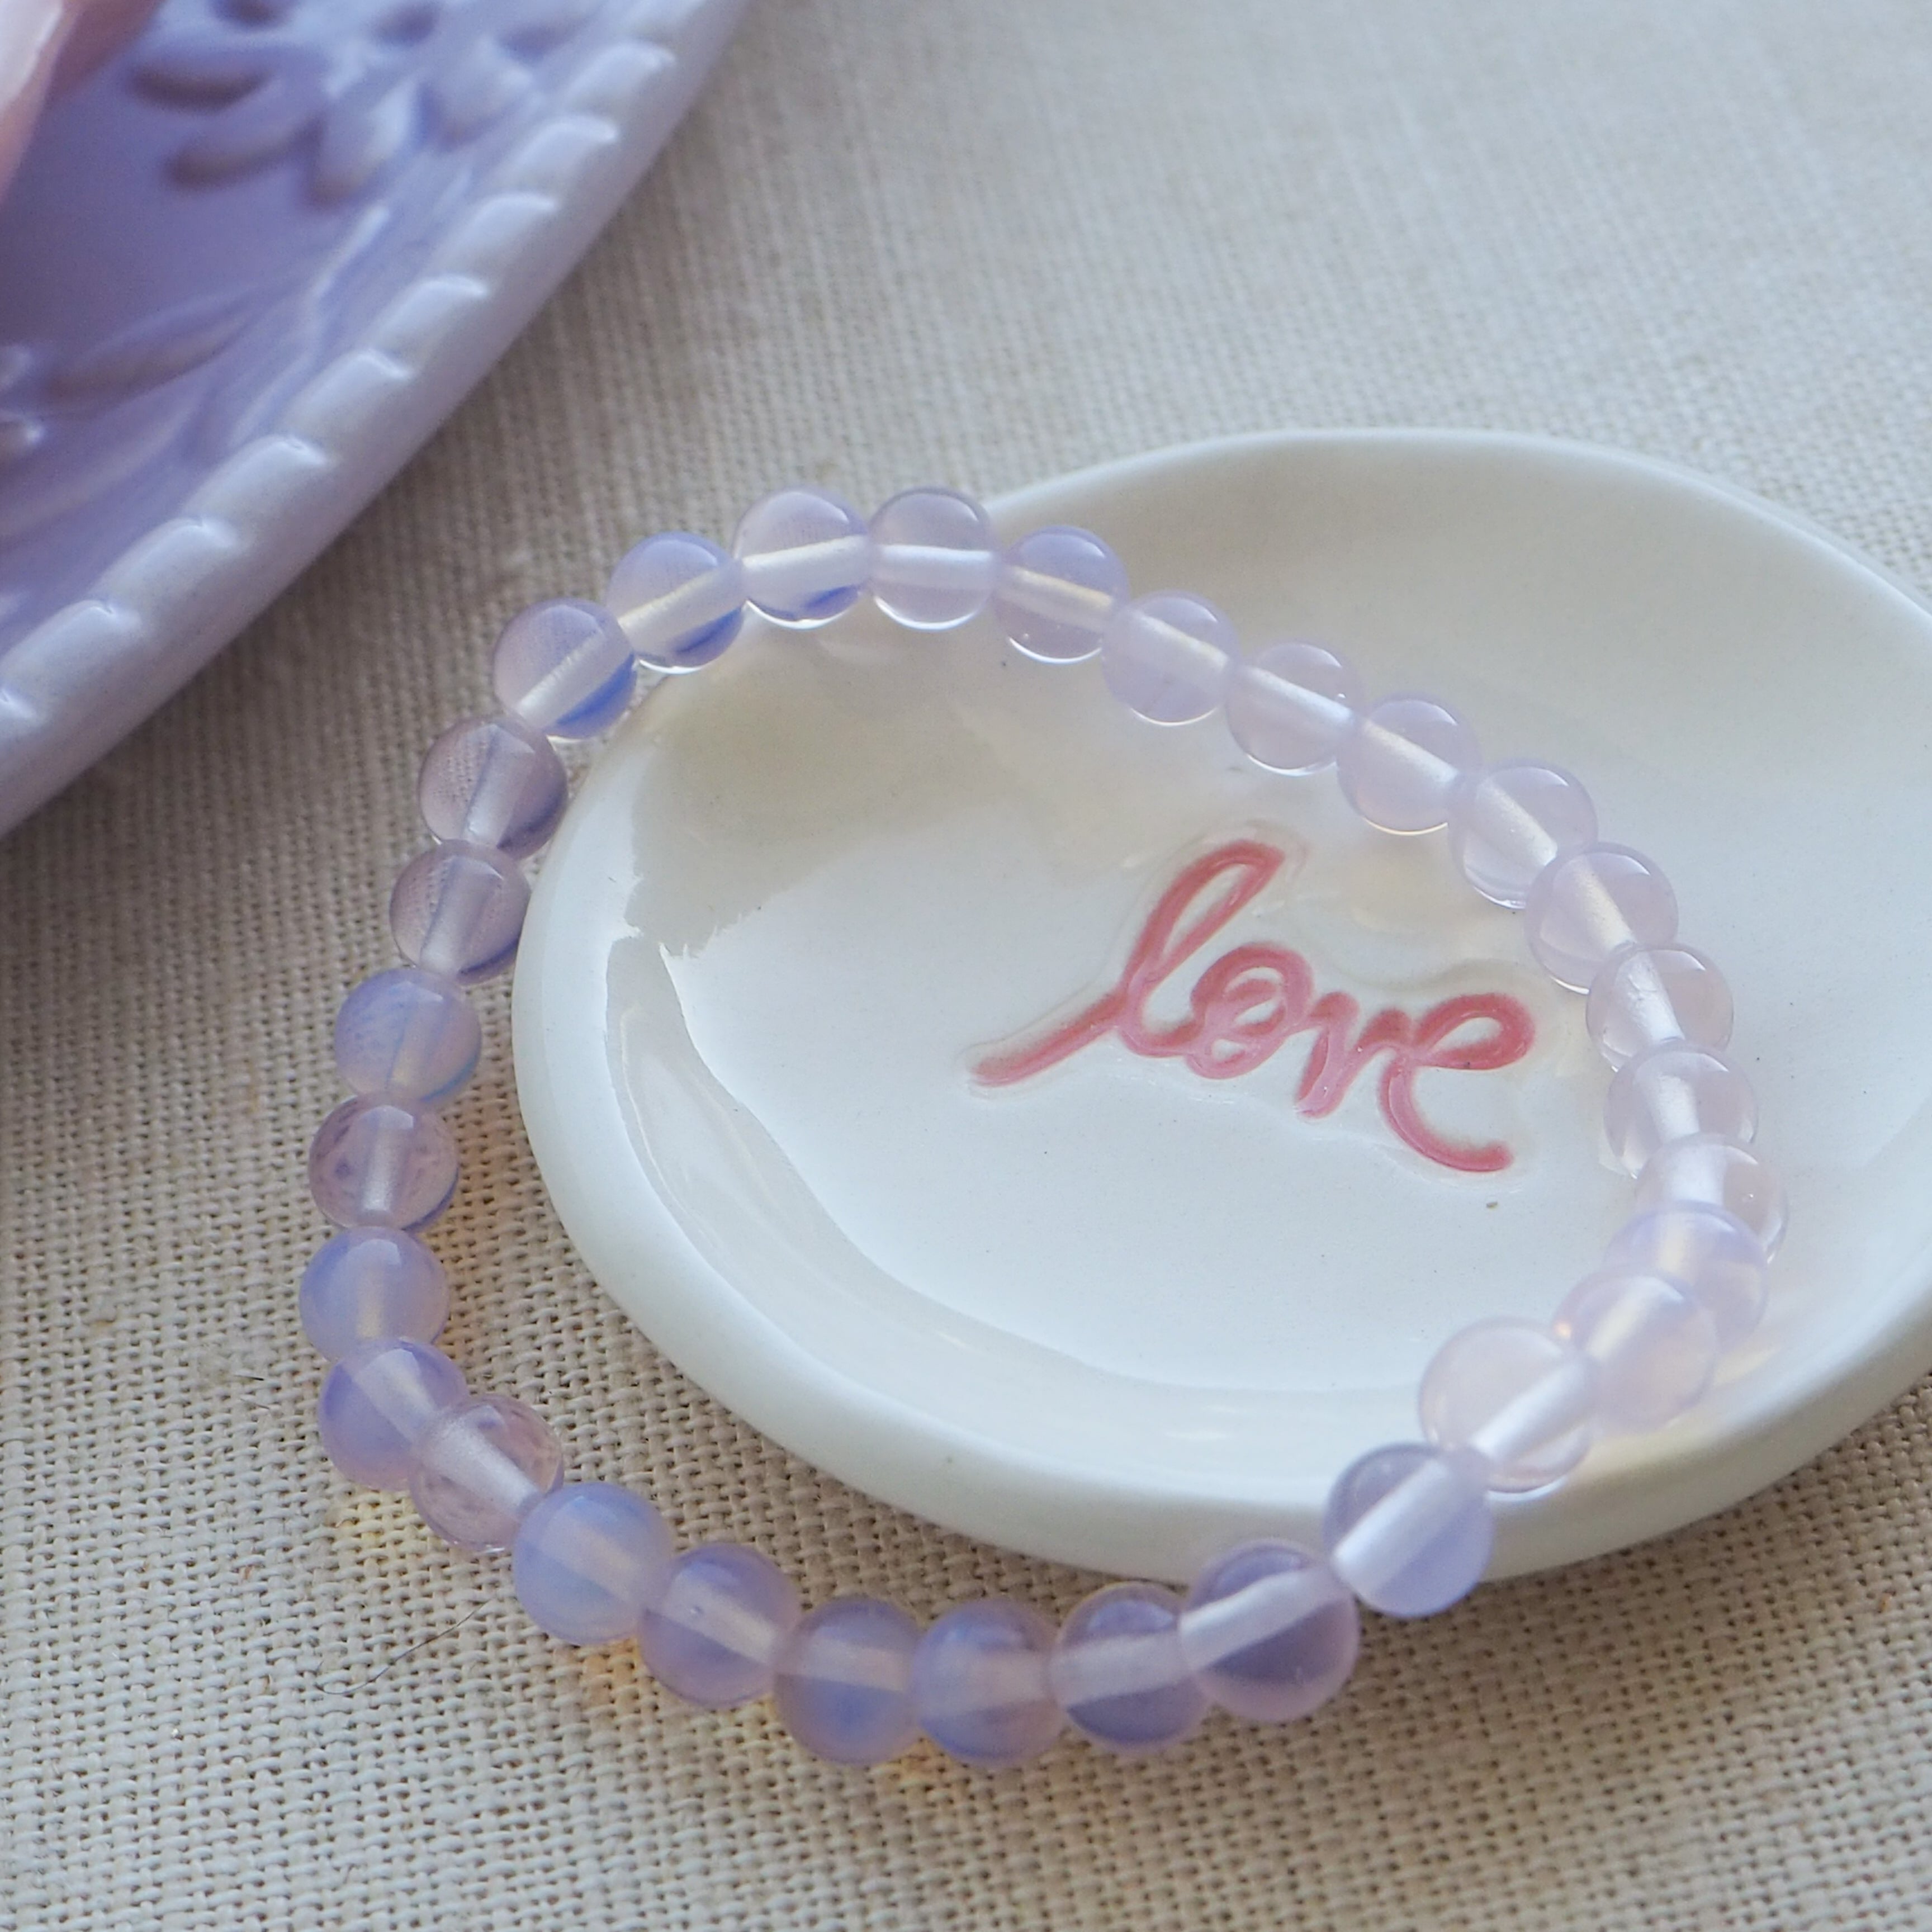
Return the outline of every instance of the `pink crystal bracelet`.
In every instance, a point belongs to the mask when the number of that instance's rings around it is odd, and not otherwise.
[[[1131,600],[1120,560],[1090,532],[1049,526],[1000,549],[979,505],[938,488],[896,496],[869,522],[832,494],[801,487],[770,495],[746,514],[729,553],[692,534],[654,536],[624,556],[599,604],[552,600],[513,618],[494,650],[497,716],[456,724],[428,753],[418,793],[434,844],[404,868],[390,900],[391,925],[407,965],[377,974],[348,994],[334,1024],[336,1062],[352,1094],[322,1126],[309,1155],[314,1200],[341,1230],[314,1258],[301,1287],[304,1330],[332,1363],[320,1400],[324,1446],[356,1481],[410,1492],[430,1526],[462,1547],[512,1550],[517,1592],[542,1628],[572,1644],[636,1639],[650,1670],[686,1700],[724,1707],[766,1694],[806,1749],[844,1763],[884,1761],[923,1734],[970,1763],[1012,1765],[1047,1748],[1066,1723],[1111,1750],[1147,1754],[1185,1738],[1212,1705],[1264,1722],[1305,1715],[1336,1693],[1354,1666],[1361,1602],[1396,1617],[1432,1614],[1472,1589],[1491,1554],[1493,1499],[1562,1483],[1599,1436],[1658,1429],[1700,1400],[1720,1359],[1757,1323],[1785,1214],[1780,1185],[1753,1154],[1754,1095],[1723,1053],[1732,1029],[1729,988],[1706,957],[1678,943],[1676,896],[1647,858],[1599,840],[1591,800],[1568,773],[1526,760],[1482,766],[1471,728],[1434,699],[1400,694],[1366,706],[1351,668],[1312,644],[1278,643],[1244,660],[1228,620],[1199,597],[1169,592]],[[1208,1563],[1184,1598],[1151,1583],[1115,1583],[1082,1601],[1058,1630],[1036,1610],[1004,1599],[962,1604],[924,1630],[890,1603],[839,1598],[806,1614],[784,1575],[748,1546],[710,1544],[679,1552],[653,1505],[617,1485],[562,1483],[560,1442],[536,1412],[511,1397],[470,1394],[458,1367],[432,1346],[448,1310],[443,1271],[416,1234],[450,1203],[458,1160],[437,1112],[474,1070],[481,1027],[462,990],[508,968],[530,894],[520,862],[549,838],[567,801],[566,774],[551,742],[602,734],[626,710],[640,677],[695,672],[732,645],[748,606],[778,626],[816,628],[867,596],[902,626],[944,630],[990,609],[1012,645],[1034,659],[1069,664],[1096,656],[1114,696],[1150,722],[1178,726],[1220,713],[1246,755],[1274,772],[1336,771],[1346,798],[1370,824],[1396,834],[1447,830],[1455,862],[1484,898],[1523,913],[1531,952],[1558,986],[1586,994],[1585,1024],[1613,1068],[1605,1118],[1611,1153],[1636,1179],[1635,1213],[1546,1327],[1518,1318],[1478,1322],[1443,1343],[1420,1381],[1418,1439],[1370,1449],[1334,1480],[1318,1552],[1283,1540],[1250,1540]]]

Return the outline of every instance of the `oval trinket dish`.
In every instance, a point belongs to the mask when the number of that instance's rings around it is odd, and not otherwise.
[[[1392,839],[1352,818],[1329,775],[1285,779],[1247,764],[1219,721],[1162,731],[1108,700],[1096,664],[1049,668],[1012,652],[984,617],[956,633],[908,638],[865,607],[805,636],[753,623],[717,666],[658,688],[606,748],[543,868],[517,973],[514,1032],[520,1100],[547,1186],[590,1270],[676,1364],[751,1423],[846,1482],[975,1536],[1102,1570],[1177,1578],[1243,1534],[1309,1535],[1334,1474],[1372,1443],[1414,1436],[1416,1379],[1436,1344],[1468,1321],[1506,1312],[1544,1318],[1593,1262],[1628,1202],[1599,1126],[1608,1072],[1586,1040],[1580,1005],[1534,969],[1516,918],[1470,892],[1437,836]],[[1736,1501],[1815,1454],[1932,1365],[1932,1027],[1922,976],[1932,926],[1932,848],[1912,835],[1932,785],[1932,614],[1834,541],[1745,494],[1646,460],[1533,438],[1398,432],[1268,436],[1167,452],[1028,489],[994,506],[1003,537],[1051,521],[1089,525],[1118,548],[1138,590],[1185,586],[1226,610],[1250,652],[1284,637],[1324,640],[1354,658],[1375,692],[1426,689],[1465,713],[1492,759],[1534,754],[1583,777],[1609,836],[1656,854],[1678,889],[1684,936],[1724,962],[1740,1016],[1732,1052],[1762,1094],[1765,1153],[1790,1184],[1792,1225],[1766,1322],[1698,1409],[1657,1436],[1601,1447],[1559,1494],[1503,1510],[1496,1574],[1556,1564],[1658,1534]],[[1228,1078],[1154,1053],[1127,1015],[1061,1055],[1037,1049],[1155,949],[1154,1020],[1237,945],[1297,956],[1316,988],[1413,1016],[1466,998],[1528,1030],[1521,1057],[1484,1071],[1414,1064],[1401,1090],[1346,1069],[1304,1091],[1305,1033]],[[1226,916],[1177,922],[1174,908],[1216,878]]]

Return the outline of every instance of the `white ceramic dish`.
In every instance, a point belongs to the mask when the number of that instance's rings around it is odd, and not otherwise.
[[[1218,722],[1162,732],[1113,704],[1094,665],[1048,669],[1007,650],[986,622],[937,638],[898,634],[868,610],[808,638],[754,626],[716,668],[661,687],[604,752],[544,866],[517,974],[515,1040],[521,1102],[551,1196],[592,1271],[664,1349],[716,1396],[796,1452],[862,1489],[976,1536],[1108,1571],[1181,1578],[1215,1545],[1262,1529],[1308,1535],[1332,1475],[1372,1443],[1413,1436],[1417,1375],[1444,1336],[1484,1314],[1547,1315],[1624,1212],[1630,1190],[1600,1147],[1604,1085],[1578,1010],[1532,970],[1517,921],[1460,884],[1440,837],[1390,840],[1352,820],[1330,778],[1278,779],[1246,764]],[[1138,587],[1192,587],[1223,605],[1247,642],[1313,635],[1354,656],[1374,689],[1437,692],[1470,716],[1491,756],[1541,755],[1583,776],[1610,836],[1657,855],[1678,887],[1686,937],[1718,956],[1737,994],[1736,1052],[1762,1093],[1764,1151],[1790,1179],[1793,1221],[1767,1322],[1698,1411],[1658,1437],[1602,1448],[1570,1486],[1503,1522],[1497,1574],[1562,1562],[1658,1534],[1736,1500],[1815,1454],[1932,1364],[1932,1036],[1922,967],[1932,934],[1932,849],[1916,834],[1932,790],[1932,615],[1842,546],[1742,494],[1645,460],[1528,438],[1394,433],[1268,436],[1168,452],[1040,486],[997,506],[1002,531],[1078,521],[1117,545]],[[1196,954],[1168,995],[1237,940],[1269,940],[1305,954],[1317,986],[1417,1012],[1448,993],[1481,990],[1524,1003],[1537,1042],[1502,1072],[1424,1073],[1418,1100],[1442,1131],[1507,1143],[1502,1172],[1454,1173],[1396,1138],[1364,1078],[1325,1120],[1297,1112],[1300,1042],[1241,1078],[1214,1081],[1104,1039],[1038,1079],[990,1092],[968,1077],[970,1056],[1112,982],[1129,935],[1186,854],[1252,830],[1291,856],[1270,889]]]
[[[0,212],[0,832],[69,782],[184,681],[317,554],[392,475],[506,347],[627,195],[692,100],[745,9],[742,0],[436,0],[405,7],[325,4],[325,0],[167,0],[142,38],[46,115]]]

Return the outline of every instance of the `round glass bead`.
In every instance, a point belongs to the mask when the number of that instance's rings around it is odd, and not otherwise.
[[[1224,1709],[1250,1721],[1280,1722],[1306,1715],[1336,1695],[1352,1672],[1360,1643],[1360,1618],[1354,1597],[1323,1558],[1284,1541],[1258,1540],[1240,1544],[1214,1559],[1196,1576],[1180,1618],[1179,1634],[1184,1657],[1207,1694]]]
[[[1144,719],[1162,724],[1186,724],[1206,717],[1218,708],[1240,646],[1232,622],[1211,604],[1186,593],[1166,592],[1137,598],[1116,610],[1102,632],[1100,657],[1102,678],[1114,698]]]
[[[1590,983],[1585,1010],[1586,1028],[1608,1063],[1617,1068],[1652,1046],[1679,1042],[1720,1052],[1730,1041],[1733,1018],[1732,996],[1722,975],[1711,961],[1695,950],[1679,945],[1625,946],[1611,956]]]
[[[1358,679],[1346,660],[1314,644],[1292,641],[1270,644],[1251,660],[1237,662],[1230,673],[1224,700],[1228,724],[1236,743],[1252,760],[1268,770],[1288,774],[1310,774],[1333,764],[1340,743],[1353,723],[1364,695]]]
[[[1450,796],[1458,780],[1480,763],[1480,750],[1474,730],[1454,711],[1425,696],[1398,695],[1384,699],[1356,718],[1336,750],[1336,772],[1342,792],[1354,809],[1371,825],[1391,832],[1414,834],[1438,830],[1448,821]]]
[[[860,1765],[882,1762],[900,1754],[918,1735],[911,1686],[914,1656],[920,1637],[919,1627],[902,1610],[879,1599],[854,1598],[833,1600],[812,1612],[795,1624],[778,1654],[772,1694],[777,1712],[796,1741],[816,1756],[837,1763]]]
[[[641,662],[668,674],[690,672],[716,660],[731,645],[742,628],[746,597],[743,571],[738,560],[701,536],[683,532],[656,534],[633,547],[617,564],[607,585],[604,600]]]
[[[913,629],[939,630],[963,625],[985,608],[992,595],[999,555],[989,518],[980,505],[958,493],[940,488],[920,488],[896,494],[879,508],[871,522],[873,561],[868,588],[880,610],[896,622]]]
[[[562,763],[547,736],[517,718],[506,716],[465,720],[444,732],[432,745],[420,768],[417,797],[423,820],[434,837],[499,849],[514,858],[535,851],[551,836],[567,801],[568,780]]]
[[[1556,857],[1594,843],[1598,829],[1594,806],[1580,781],[1560,769],[1528,760],[1507,761],[1467,776],[1454,790],[1449,803],[1448,831],[1451,854],[1471,884],[1483,896],[1506,908],[1522,908],[1537,876]]]
[[[635,676],[632,646],[614,616],[604,607],[579,599],[561,598],[533,604],[513,617],[499,637],[494,651],[492,674],[495,694],[502,710],[549,736],[574,740],[597,736],[615,723],[630,701]]]
[[[760,1553],[742,1544],[710,1544],[689,1550],[672,1562],[656,1602],[646,1606],[638,1630],[640,1654],[650,1672],[677,1696],[706,1708],[725,1708],[763,1695],[772,1688],[776,1660],[784,1639],[800,1618],[797,1594],[783,1573]]]
[[[446,1322],[450,1298],[443,1268],[432,1252],[412,1235],[388,1227],[348,1228],[328,1240],[311,1259],[304,1273],[299,1292],[299,1316],[306,1336],[328,1359],[338,1360],[363,1342],[389,1339],[433,1342]]]
[[[1594,844],[1564,855],[1549,865],[1534,882],[1525,909],[1526,932],[1532,952],[1552,979],[1569,990],[1585,992],[1612,954],[1626,945],[1662,946],[1676,934],[1678,914],[1676,896],[1668,881],[1648,859],[1625,848]]]
[[[1612,1078],[1605,1102],[1606,1131],[1612,1152],[1628,1172],[1638,1174],[1662,1145],[1696,1135],[1714,1135],[1738,1144],[1749,1143],[1755,1136],[1757,1116],[1755,1098],[1748,1081],[1724,1059],[1707,1049],[1666,1043],[1627,1062]]]
[[[740,522],[732,548],[741,568],[746,601],[771,621],[790,628],[814,628],[830,622],[853,605],[866,586],[873,562],[867,521],[850,505],[829,492],[796,485],[773,492],[750,507]]]
[[[1182,1601],[1171,1592],[1149,1582],[1120,1582],[1097,1591],[1078,1604],[1060,1631],[1049,1664],[1049,1684],[1068,1718],[1090,1742],[1124,1756],[1151,1754],[1179,1742],[1196,1728],[1209,1706],[1207,1694],[1189,1666],[1179,1639]]]
[[[339,1008],[334,1029],[334,1057],[340,1075],[353,1092],[366,1096],[380,1095],[433,1106],[440,1105],[461,1089],[474,1071],[481,1048],[481,1022],[456,982],[418,968],[404,966],[378,973],[352,989]]]
[[[1480,1579],[1491,1554],[1495,1532],[1486,1490],[1489,1473],[1485,1459],[1469,1448],[1442,1452],[1422,1443],[1397,1443],[1373,1449],[1346,1468],[1331,1487],[1324,1513],[1323,1534],[1330,1563],[1358,1598],[1386,1615],[1418,1618],[1440,1611],[1466,1596]]]
[[[341,1227],[374,1226],[416,1229],[435,1220],[448,1204],[458,1183],[459,1161],[453,1139],[436,1114],[425,1108],[385,1097],[358,1097],[344,1102],[328,1116],[310,1144],[308,1170],[310,1193],[322,1213]]]
[[[646,1605],[657,1600],[674,1555],[673,1538],[661,1515],[648,1501],[620,1486],[602,1482],[562,1484],[541,1498],[522,1519],[512,1545],[513,1577],[517,1594],[528,1613],[549,1635],[574,1645],[604,1644],[635,1634]]]
[[[390,898],[390,926],[399,950],[410,962],[466,986],[485,980],[508,969],[514,958],[530,897],[528,883],[513,860],[493,849],[452,842],[435,846],[413,859],[398,877]]]
[[[1597,1409],[1605,1430],[1637,1434],[1660,1427],[1696,1403],[1708,1385],[1718,1354],[1715,1327],[1708,1312],[1676,1283],[1652,1272],[1610,1269],[1586,1278],[1566,1297],[1552,1324],[1553,1332],[1591,1357],[1600,1370]]]
[[[918,1725],[942,1748],[962,1761],[986,1767],[1008,1767],[1037,1756],[1051,1745],[1063,1728],[1064,1716],[1048,1687],[1048,1670],[1056,1633],[1051,1622],[1030,1606],[997,1598],[963,1604],[942,1616],[920,1639],[913,1658],[911,1692]]]
[[[337,1467],[352,1480],[380,1490],[407,1487],[416,1445],[436,1419],[464,1401],[466,1389],[461,1372],[446,1355],[424,1343],[404,1339],[362,1343],[337,1361],[324,1381],[318,1406],[319,1429],[324,1449]]]
[[[440,1416],[424,1432],[416,1446],[409,1484],[412,1498],[428,1527],[452,1544],[474,1550],[497,1550],[511,1547],[524,1517],[561,1482],[564,1455],[555,1433],[533,1409],[513,1398],[487,1394],[472,1398]]]
[[[1719,1208],[1693,1203],[1666,1207],[1639,1215],[1624,1225],[1606,1250],[1606,1264],[1612,1268],[1660,1274],[1682,1286],[1712,1314],[1720,1351],[1732,1348],[1754,1330],[1762,1316],[1767,1295],[1767,1269],[1764,1254],[1755,1237],[1736,1217]]]
[[[1486,1487],[1507,1493],[1537,1490],[1562,1479],[1582,1460],[1595,1433],[1596,1368],[1589,1358],[1538,1323],[1499,1317],[1472,1324],[1449,1338],[1430,1362],[1419,1386],[1418,1411],[1424,1434],[1439,1450],[1474,1448],[1490,1465]]]
[[[1126,569],[1112,549],[1093,532],[1069,526],[1048,526],[1025,535],[1002,554],[992,608],[1004,633],[1022,653],[1041,662],[1061,663],[1082,662],[1098,652],[1107,623],[1128,597]]]
[[[1758,1243],[1767,1261],[1774,1258],[1782,1241],[1787,1219],[1785,1191],[1775,1174],[1749,1150],[1713,1135],[1701,1135],[1671,1142],[1659,1149],[1638,1176],[1634,1203],[1638,1213],[1679,1203],[1700,1202],[1725,1210],[1742,1223]]]

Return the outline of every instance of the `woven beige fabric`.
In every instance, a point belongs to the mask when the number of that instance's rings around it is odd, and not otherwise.
[[[1071,1742],[1017,1774],[976,1775],[923,1750],[871,1774],[808,1762],[760,1708],[712,1717],[661,1697],[630,1654],[553,1646],[517,1610],[501,1564],[440,1547],[406,1506],[334,1478],[310,1426],[318,1369],[296,1326],[292,1286],[321,1231],[300,1180],[304,1140],[335,1096],[326,1024],[342,988],[386,960],[386,882],[416,842],[409,773],[434,732],[484,699],[487,639],[520,601],[601,581],[600,563],[651,526],[710,528],[778,478],[826,478],[862,502],[931,476],[987,491],[1166,442],[1281,424],[1434,423],[1554,430],[1687,460],[1795,506],[1931,587],[1932,18],[1910,0],[770,0],[658,170],[527,338],[398,484],[212,671],[0,853],[0,1928],[114,1932],[265,1928],[891,1928],[933,1932],[1334,1928],[1915,1928],[1932,1924],[1932,1389],[1918,1393],[1772,1493],[1657,1546],[1478,1597],[1426,1626],[1375,1625],[1348,1696],[1288,1734],[1214,1723],[1178,1754],[1130,1766]],[[560,1424],[580,1472],[647,1482],[687,1534],[753,1538],[820,1596],[872,1589],[926,1613],[986,1587],[1068,1604],[1084,1580],[951,1538],[820,1479],[698,1396],[598,1295],[550,1213],[515,1120],[500,986],[490,994],[490,1070],[456,1112],[466,1182],[436,1240],[460,1286],[452,1347],[479,1382],[530,1397]]]

